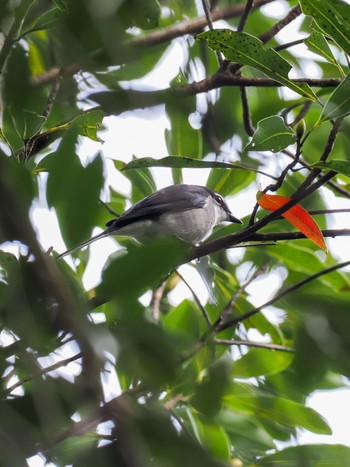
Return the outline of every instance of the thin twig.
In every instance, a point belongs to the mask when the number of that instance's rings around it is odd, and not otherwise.
[[[334,146],[335,140],[340,128],[343,119],[339,118],[334,122],[325,147],[323,152],[320,158],[320,162],[325,162],[330,154]],[[304,182],[300,185],[294,194],[295,197],[300,193],[314,181],[321,172],[321,169],[313,169],[306,178]]]
[[[61,83],[62,83],[64,73],[63,68],[61,68],[49,94],[43,114],[44,119],[46,120],[49,116],[51,114],[52,108],[56,99],[58,91],[59,91]]]
[[[106,203],[100,199],[99,201],[106,210],[113,216],[117,218],[120,217],[120,214],[119,214],[115,211]]]
[[[289,42],[289,43],[282,44],[273,48],[275,49],[273,50],[277,51],[284,50],[291,47],[302,44],[305,42],[305,38],[301,39]]]
[[[253,136],[255,129],[252,123],[248,100],[247,91],[245,87],[243,86],[239,86],[240,92],[242,106],[243,114],[243,121],[245,130],[248,135],[249,136]]]
[[[164,282],[157,287],[155,291],[153,291],[151,300],[150,304],[150,308],[152,313],[152,317],[155,322],[159,322],[160,312],[160,305],[162,298],[164,294],[165,284],[165,282]]]
[[[281,232],[259,233],[255,233],[250,236],[248,241],[252,241],[269,242],[273,241],[275,242],[280,241],[295,240],[308,238],[304,234],[298,231],[293,232]],[[325,229],[321,230],[323,237],[328,238],[333,238],[346,236],[350,236],[350,229]]]
[[[208,142],[216,156],[217,159],[221,153],[221,146],[215,131],[215,124],[214,126],[215,119],[212,102],[207,98],[207,110],[202,120],[201,132],[203,136]]]
[[[213,30],[213,24],[211,12],[208,5],[207,0],[201,0],[202,6],[205,13],[205,15],[209,29],[212,30]],[[216,55],[220,66],[222,65],[224,60],[222,55],[220,51],[216,51]]]
[[[24,161],[26,162],[33,155],[32,152],[36,141],[36,137],[41,131],[48,118],[50,115],[58,93],[63,79],[63,68],[61,68],[53,84],[52,88],[50,92],[44,109],[42,115],[43,120],[42,123],[34,135],[25,143],[24,152]]]
[[[311,210],[307,212],[311,215],[322,215],[329,214],[346,213],[350,213],[350,208],[340,208],[338,209],[327,209]]]
[[[207,0],[201,0],[202,5],[205,15],[208,26],[210,30],[213,30],[213,23],[211,13]]]
[[[327,182],[327,186],[328,186],[341,195],[346,198],[350,199],[350,195],[349,191],[345,188],[336,183],[334,180],[331,180]],[[311,170],[311,168],[309,164],[304,161],[304,160],[300,159],[299,164],[304,168]],[[281,152],[289,157],[293,158],[295,156],[290,151],[285,149]]]
[[[238,32],[242,32],[243,31],[247,20],[251,10],[253,6],[254,0],[247,0],[244,10],[240,19],[239,26],[238,24],[237,30]]]
[[[212,326],[213,333],[219,329],[221,324],[225,322],[231,313],[234,305],[239,296],[245,291],[248,286],[262,274],[266,271],[266,264],[263,264],[260,268],[256,269],[246,282],[242,284],[236,292],[232,297],[225,307],[219,318],[215,322]]]
[[[285,27],[297,18],[301,14],[301,10],[299,6],[297,6],[290,11],[283,19],[278,22],[271,28],[267,31],[259,36],[259,39],[265,44],[274,37]],[[242,68],[242,65],[238,63],[230,63],[229,70],[232,75],[236,75],[238,71]]]
[[[297,138],[297,145],[296,152],[293,159],[282,171],[276,182],[267,186],[261,193],[267,193],[267,191],[271,191],[276,192],[282,185],[289,171],[292,171],[295,166],[299,161],[301,153],[301,149],[302,145],[300,138]],[[256,203],[253,210],[248,224],[249,226],[253,225],[255,221],[255,217],[259,206],[258,203]]]
[[[201,303],[198,296],[197,295],[193,289],[183,276],[177,269],[176,271],[177,275],[178,275],[188,288],[192,294],[194,298],[197,305],[201,311],[204,318],[209,328],[210,326],[211,328],[211,322],[208,314],[205,308]]]
[[[272,305],[287,295],[322,276],[350,265],[350,261],[346,261],[323,270],[304,279],[282,291],[260,306],[253,309],[248,312],[223,323],[215,329],[215,333],[218,333],[230,327],[236,326],[237,324],[250,318],[261,311],[262,309]],[[212,335],[214,331],[212,327],[211,329],[202,335],[202,336],[193,348],[187,351],[182,353],[180,362],[183,362],[195,355],[205,344]]]
[[[222,324],[219,331],[223,331],[223,330],[236,325],[239,323],[248,319],[261,311],[262,309],[272,305],[287,295],[322,276],[330,273],[334,271],[345,267],[350,265],[350,261],[346,261],[338,264],[329,268],[325,269],[304,279],[282,291],[266,302],[260,306],[253,309],[249,311]]]
[[[288,25],[293,21],[301,14],[301,10],[300,6],[296,6],[291,10],[289,12],[284,18],[275,24],[267,31],[259,36],[260,40],[265,44],[266,43],[278,34],[282,29]]]
[[[34,374],[25,376],[4,391],[6,395],[10,394],[12,391],[39,376],[42,376],[60,368],[66,366],[70,363],[82,357],[82,353],[77,354],[64,360],[59,361],[52,365],[44,368],[38,371]]]
[[[218,345],[241,346],[254,347],[258,348],[262,348],[270,350],[286,352],[291,353],[295,353],[295,350],[292,348],[276,344],[271,344],[258,342],[254,342],[246,340],[236,340],[218,339],[214,339],[214,343]]]

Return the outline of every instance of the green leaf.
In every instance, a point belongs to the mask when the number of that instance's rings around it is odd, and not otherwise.
[[[55,207],[57,212],[63,236],[65,241],[69,246],[77,244],[86,239],[95,225],[98,213],[100,195],[103,185],[103,166],[100,154],[89,164],[85,167],[83,167],[77,155],[75,154],[76,132],[70,130],[62,140],[57,151],[49,155],[41,161],[40,165],[49,171],[47,186],[47,199],[50,206]]]
[[[130,246],[127,252],[120,252],[110,263],[103,272],[101,285],[98,288],[98,292],[101,292],[102,296],[109,296],[118,298],[127,297],[140,294],[148,288],[158,284],[161,277],[171,271],[174,266],[180,264],[186,248],[186,246],[180,242],[168,238],[167,240],[159,241],[146,246],[142,246],[138,244],[134,244]]]
[[[328,264],[317,255],[314,250],[308,246],[306,247],[295,242],[288,242],[287,246],[281,242],[269,250],[269,256],[276,258],[287,267],[290,272],[297,272],[306,275],[311,275],[318,272],[325,267],[330,266],[334,263],[330,257]],[[349,281],[345,275],[340,271],[335,271],[331,274],[328,274],[320,277],[316,280],[323,286],[329,287],[336,292],[349,289]]]
[[[189,300],[183,300],[180,304],[169,311],[162,320],[165,330],[170,334],[178,338],[180,342],[180,350],[191,347],[193,345],[197,342],[200,336],[200,318],[193,302]]]
[[[318,123],[318,125],[328,120],[339,118],[349,114],[350,112],[350,72],[347,76],[337,87],[330,96],[324,107]]]
[[[129,179],[132,184],[132,197],[133,203],[155,192],[156,190],[156,185],[153,176],[151,172],[147,167],[143,168],[140,167],[137,171],[125,171],[123,174]],[[124,171],[126,166],[129,165],[124,162],[119,160],[113,160],[115,167],[118,171]]]
[[[327,435],[331,434],[331,430],[325,420],[314,410],[294,401],[279,397],[272,397],[255,395],[235,395],[226,396],[223,401],[226,406],[239,413],[254,414],[265,419],[270,420],[283,425],[294,427],[300,427],[315,433],[323,434]]]
[[[200,384],[197,385],[194,396],[191,400],[191,405],[202,414],[209,418],[213,418],[219,411],[221,407],[222,398],[224,395],[228,386],[230,377],[228,366],[222,362],[218,362],[215,364],[210,366],[208,370],[208,375],[204,377]]]
[[[132,303],[127,301],[121,309],[118,319],[118,323],[115,329],[115,333],[118,345],[118,356],[117,369],[119,374],[121,369],[127,375],[138,378],[148,387],[155,388],[161,387],[165,384],[170,384],[175,382],[177,369],[176,344],[176,340],[167,334],[157,325],[148,321],[141,316],[133,312]]]
[[[305,43],[310,51],[315,53],[319,55],[329,62],[338,67],[341,73],[343,73],[343,70],[336,59],[335,59],[333,54],[324,35],[316,31],[315,31],[306,39]]]
[[[144,0],[140,2],[139,0],[129,0],[127,3],[128,13],[132,18],[133,21],[136,26],[144,30],[147,30],[157,28],[158,26],[161,13],[161,8],[158,0]]]
[[[201,444],[215,457],[224,461],[229,462],[230,460],[230,441],[225,429],[217,423],[204,417],[194,413],[191,413],[190,418],[195,432]]]
[[[96,434],[89,432],[81,435],[77,437],[69,437],[62,441],[59,445],[55,446],[53,450],[53,454],[59,458],[63,463],[68,464],[73,464],[77,458],[77,460],[84,457],[89,457],[90,453],[93,452],[96,447],[98,440]]]
[[[98,137],[97,132],[100,128],[105,113],[96,109],[91,111],[87,111],[66,123],[55,126],[46,131],[39,133],[38,132],[45,123],[45,118],[35,113],[26,112],[26,132],[25,134],[26,138],[31,138],[32,150],[32,156],[48,146],[53,142],[65,134],[65,132],[73,128],[79,135],[87,137],[93,141],[104,142]],[[42,170],[42,165],[40,161],[37,168]]]
[[[38,46],[33,42],[29,43],[28,60],[29,65],[30,69],[31,72],[34,76],[39,74],[45,72],[45,65],[42,54],[41,54]]]
[[[55,7],[42,14],[42,15],[36,18],[30,26],[26,28],[26,29],[22,35],[28,34],[30,32],[47,29],[56,26],[59,21],[64,17],[65,13],[64,11],[57,7]]]
[[[252,171],[249,172],[238,170],[213,169],[210,173],[207,182],[207,186],[217,192],[225,196],[232,195],[239,192],[248,186],[255,180],[255,173]]]
[[[228,29],[215,29],[217,30],[208,31],[198,34],[195,38],[206,40],[211,49],[222,52],[226,59],[243,65],[247,65],[259,70],[270,78],[286,86],[295,92],[313,101],[317,102],[317,98],[311,89],[307,84],[302,84],[296,83],[288,78],[288,74],[291,69],[291,65],[286,61],[275,50],[265,48],[263,42],[259,39],[247,33],[235,32]]]
[[[214,161],[208,161],[190,158],[191,157],[172,156],[168,156],[160,159],[156,159],[149,157],[135,159],[124,166],[120,166],[120,170],[123,171],[148,167],[158,167],[181,168],[201,168],[205,169],[210,168],[217,168],[236,169],[259,172],[255,168],[236,163],[229,163]]]
[[[305,445],[290,447],[255,461],[252,467],[274,467],[279,465],[283,465],[283,467],[294,467],[298,466],[307,467],[343,467],[350,464],[350,448],[346,446],[337,444],[336,445],[318,444],[313,445]]]
[[[266,349],[252,348],[242,357],[233,363],[232,372],[233,376],[239,378],[247,378],[259,376],[266,376],[278,373],[289,367],[293,360],[294,356],[292,353],[274,351]]]
[[[166,104],[166,112],[169,118],[171,125],[171,130],[165,129],[165,135],[168,152],[171,154],[175,154],[181,156],[187,156],[198,159],[202,157],[202,135],[201,131],[192,127],[188,118],[190,113],[195,111],[195,98],[183,99],[177,99],[170,99]]]
[[[107,69],[100,70],[96,70],[95,73],[96,78],[109,89],[115,89],[121,91],[119,82],[123,80],[130,80],[140,78],[151,72],[158,64],[166,50],[166,44],[161,44],[158,46],[154,46],[146,51],[148,53],[142,53],[142,51],[135,57],[133,61],[122,65],[116,69],[106,70]]]
[[[282,118],[278,116],[270,116],[258,122],[256,131],[255,132],[250,143],[245,148],[246,150],[265,151],[279,152],[295,142],[296,140],[296,136],[293,130],[285,124]]]
[[[345,160],[330,160],[332,161],[319,162],[315,164],[312,165],[312,167],[317,168],[321,168],[321,169],[333,171],[339,173],[348,177],[350,177],[350,162]]]
[[[259,421],[253,417],[235,413],[229,410],[222,410],[220,413],[218,418],[221,425],[225,428],[231,439],[231,443],[234,443],[235,448],[242,452],[247,453],[248,450],[252,449],[255,451],[261,451],[262,455],[268,450],[275,449],[275,445],[272,438],[264,429]]]
[[[304,14],[312,17],[315,21],[317,25],[324,33],[328,37],[332,38],[346,54],[350,55],[350,5],[340,0],[299,0],[302,10]]]
[[[97,135],[97,131],[101,128],[102,121],[104,116],[104,112],[100,110],[89,110],[71,120],[71,121],[62,126],[64,129],[68,129],[72,127],[77,127],[79,134],[88,138],[94,141],[103,142]]]

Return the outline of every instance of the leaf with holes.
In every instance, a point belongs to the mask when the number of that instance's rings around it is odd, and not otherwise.
[[[274,50],[270,48],[266,48],[261,40],[247,33],[236,32],[228,29],[217,29],[197,34],[196,39],[206,40],[209,46],[212,50],[219,51],[224,55],[226,59],[235,62],[252,67],[260,71],[273,80],[278,82],[291,89],[295,92],[313,101],[317,102],[317,98],[309,86],[306,84],[297,83],[288,78],[288,74],[292,67],[285,59]]]
[[[324,32],[327,36],[332,38],[346,54],[350,55],[350,5],[340,0],[300,0],[300,5],[304,14],[312,17],[315,21],[319,29]]]

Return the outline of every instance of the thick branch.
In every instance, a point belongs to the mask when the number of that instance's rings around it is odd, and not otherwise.
[[[149,91],[127,90],[122,89],[111,91],[106,91],[90,94],[87,98],[99,104],[101,108],[105,111],[107,115],[117,115],[123,112],[137,109],[148,108],[166,103],[168,100],[172,100],[181,97],[191,96],[228,86],[237,87],[281,87],[281,84],[268,78],[264,78],[260,77],[256,78],[233,75],[228,71],[226,72],[220,71],[200,81],[163,90]],[[340,84],[342,80],[337,78],[325,79],[318,79],[300,78],[300,79],[291,80],[296,83],[305,83],[312,87],[330,88],[335,88]]]
[[[187,34],[196,34],[206,27],[208,22],[206,16],[201,16],[203,17],[194,18],[174,25],[166,29],[154,32],[137,38],[132,40],[131,44],[138,46],[155,46],[169,41]],[[242,14],[246,7],[244,3],[234,5],[229,7],[211,11],[211,18],[213,22],[216,21],[236,17]],[[255,0],[253,9],[257,9],[266,4],[270,3],[275,0]]]

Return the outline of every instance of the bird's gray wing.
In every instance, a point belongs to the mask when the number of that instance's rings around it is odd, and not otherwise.
[[[165,213],[170,211],[175,212],[183,211],[196,208],[202,208],[204,205],[208,196],[208,192],[204,187],[179,184],[164,188],[154,193],[140,201],[127,210],[117,219],[111,220],[106,224],[109,231],[115,230],[140,220],[149,219],[154,219]]]

